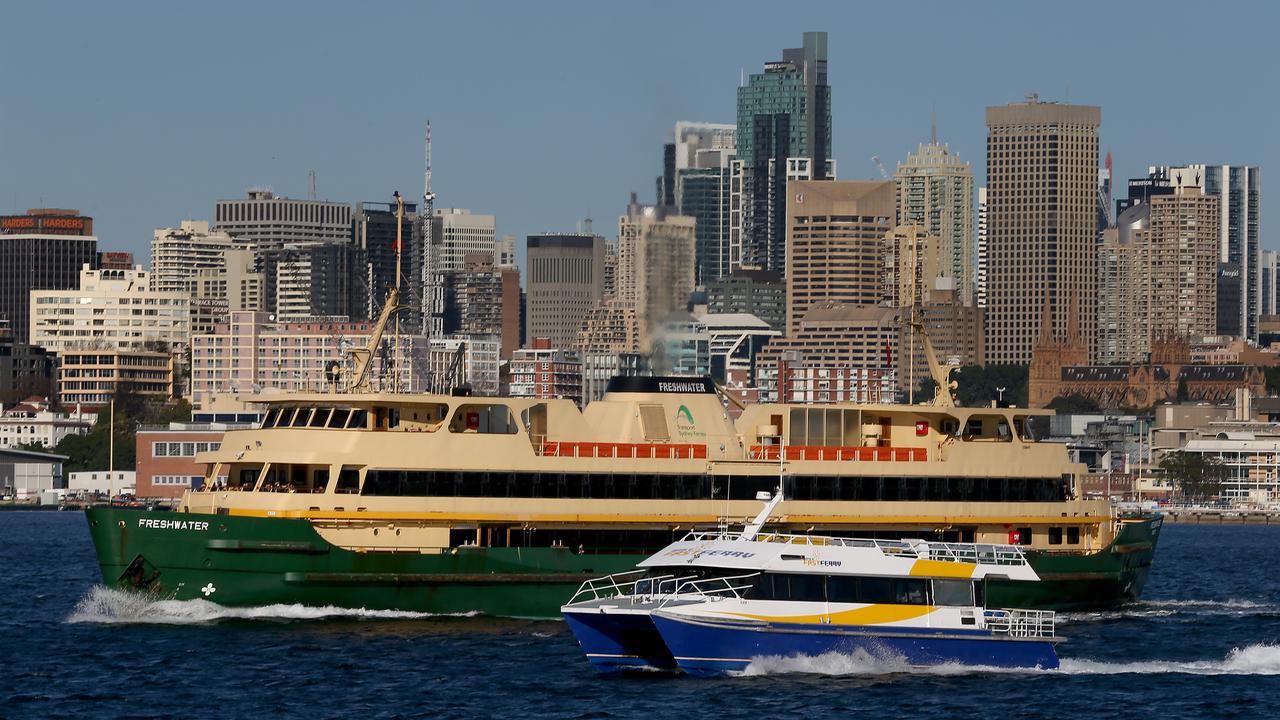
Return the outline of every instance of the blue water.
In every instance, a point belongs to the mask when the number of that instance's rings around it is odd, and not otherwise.
[[[995,671],[958,668],[912,671],[866,657],[764,660],[743,677],[710,680],[658,677],[600,677],[591,672],[562,623],[360,612],[287,606],[230,610],[204,601],[145,602],[101,588],[85,521],[80,513],[0,512],[0,718],[89,717],[292,717],[555,718],[848,717],[1141,718],[1275,717],[1280,707],[1280,576],[1274,550],[1280,543],[1280,527],[1166,526],[1145,601],[1120,611],[1068,615],[1061,621],[1061,671]]]

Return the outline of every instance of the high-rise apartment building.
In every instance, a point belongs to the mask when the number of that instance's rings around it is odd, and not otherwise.
[[[650,329],[672,312],[687,311],[688,302],[694,289],[695,222],[693,218],[672,214],[669,208],[639,205],[633,193],[626,214],[619,217],[618,245],[619,251],[617,301],[635,309],[643,348],[648,346],[647,340]]]
[[[785,49],[782,60],[766,63],[762,73],[750,75],[748,82],[737,89],[737,154],[731,168],[730,266],[742,264],[785,273],[785,244],[788,183],[794,180],[827,180],[836,177],[831,152],[831,93],[827,75],[827,33],[805,32],[801,48]]]
[[[974,219],[973,215],[974,183],[970,166],[949,149],[948,145],[938,143],[935,138],[928,144],[921,144],[915,153],[908,154],[906,162],[898,165],[894,178],[897,190],[897,223],[905,225],[917,225],[940,241],[940,251],[946,260],[940,270],[942,274],[952,279],[961,299],[967,303],[972,302],[974,292],[973,255]]]
[[[185,347],[190,339],[190,293],[186,291],[160,291],[152,288],[150,273],[139,266],[132,270],[94,270],[87,264],[82,267],[76,290],[31,290],[30,324],[32,343],[61,354],[69,350],[91,348],[108,348],[125,351],[154,349],[161,343],[173,350]]]
[[[1098,249],[1097,331],[1093,358],[1100,364],[1149,362],[1153,348],[1162,341],[1198,343],[1216,334],[1218,290],[1217,286],[1218,200],[1196,187],[1182,186],[1169,195],[1153,195],[1148,201],[1128,207],[1117,217],[1116,227],[1104,231]]]
[[[987,362],[998,364],[1028,364],[1047,303],[1050,308],[1051,336],[1065,335],[1068,327],[1078,323],[1087,344],[1093,341],[1095,325],[1096,281],[1098,130],[1102,114],[1099,107],[1042,102],[1033,94],[1025,102],[987,108],[988,143],[987,150]]]
[[[199,270],[193,281],[194,287],[192,294],[191,331],[193,335],[211,333],[217,323],[227,321],[230,313],[244,311],[265,311],[265,273],[254,272],[254,252],[246,248],[227,249],[223,254],[224,268]]]
[[[28,343],[30,336],[30,295],[32,290],[66,290],[78,287],[82,267],[96,263],[98,240],[94,235],[92,218],[80,215],[78,211],[49,208],[29,209],[25,215],[0,216],[0,320],[7,320],[17,343]]]
[[[369,305],[366,281],[367,261],[363,250],[350,243],[316,243],[287,243],[276,255],[277,300],[276,314],[280,320],[299,320],[307,318],[364,319]]]
[[[980,307],[987,307],[987,276],[988,254],[987,220],[988,214],[987,189],[981,186],[978,190],[978,208],[975,250],[976,257],[975,290],[974,295],[976,304]]]
[[[772,329],[780,332],[786,329],[786,284],[778,273],[739,266],[728,275],[706,284],[707,306],[708,312],[714,314],[749,314],[762,320]]]
[[[1277,301],[1277,279],[1280,279],[1280,252],[1273,250],[1263,250],[1260,254],[1261,279],[1260,284],[1261,316],[1276,316],[1280,305]]]
[[[194,289],[194,278],[203,271],[226,269],[225,253],[236,247],[231,236],[223,231],[211,231],[207,221],[183,220],[178,228],[159,228],[154,231],[151,247],[151,283],[153,288],[159,291],[191,293]]]
[[[884,262],[882,254],[886,235],[895,225],[895,184],[887,181],[798,181],[791,183],[787,205],[786,279],[787,293],[787,334],[791,335],[811,308],[831,304],[878,305],[884,294]]]
[[[1219,220],[1219,300],[1217,326],[1217,334],[1239,337],[1256,342],[1258,335],[1257,318],[1261,311],[1259,240],[1260,167],[1251,166],[1210,165],[1186,165],[1188,166],[1154,168],[1153,172],[1164,171],[1173,187],[1188,185],[1203,188],[1205,194],[1218,198]]]
[[[483,253],[468,253],[464,270],[453,275],[449,296],[453,307],[447,315],[446,332],[472,337],[477,336],[500,339],[499,354],[502,359],[509,359],[514,351],[520,347],[520,278],[518,269],[512,266],[494,266],[494,256]]]
[[[300,242],[320,242],[350,243],[352,235],[352,206],[345,203],[326,201],[292,199],[275,195],[271,190],[249,190],[244,199],[216,201],[214,227],[236,238],[237,242],[262,253],[282,249],[285,244]]]
[[[583,365],[581,359],[575,351],[553,347],[547,338],[536,338],[530,342],[532,347],[515,351],[510,364],[510,393],[511,397],[554,398],[566,398],[582,404]]]
[[[533,338],[548,338],[552,348],[570,348],[576,346],[579,332],[587,316],[600,302],[604,294],[605,239],[592,234],[541,234],[528,236],[526,254],[526,290],[525,335],[531,343]]]

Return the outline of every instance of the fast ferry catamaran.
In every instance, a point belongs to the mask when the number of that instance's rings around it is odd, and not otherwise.
[[[682,377],[616,377],[602,399],[580,410],[571,400],[374,392],[370,364],[392,315],[401,307],[394,287],[366,346],[357,350],[341,390],[269,398],[260,428],[228,431],[219,447],[198,457],[207,467],[204,484],[183,494],[175,514],[104,507],[86,511],[105,584],[181,599],[206,598],[229,606],[285,603],[553,618],[584,579],[626,570],[688,531],[754,515],[756,493],[774,489],[781,471],[786,498],[767,522],[776,532],[893,539],[906,537],[984,544],[1018,541],[1042,581],[988,580],[987,602],[1010,607],[1092,608],[1138,598],[1146,579],[1160,529],[1160,517],[1121,518],[1106,500],[1082,499],[1079,487],[1085,468],[1069,461],[1064,445],[1036,442],[1029,428],[1046,410],[955,407],[946,390],[931,404],[762,404],[745,407],[735,422],[710,379]]]
[[[1020,546],[864,539],[759,532],[772,507],[768,507],[740,534],[695,531],[640,563],[638,570],[588,581],[561,611],[591,663],[600,670],[677,670],[698,676],[742,671],[759,658],[866,654],[876,659],[923,666],[953,663],[999,667],[1056,668],[1054,612],[1042,610],[990,609],[984,606],[985,584],[997,578],[1023,582],[1038,581]]]

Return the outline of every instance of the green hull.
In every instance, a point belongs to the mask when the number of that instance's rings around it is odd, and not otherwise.
[[[357,552],[333,546],[318,535],[307,520],[93,508],[86,511],[104,581],[109,587],[146,592],[172,600],[205,599],[227,606],[294,604],[439,613],[479,613],[509,617],[558,617],[560,607],[586,579],[632,569],[643,554],[578,554],[566,548],[462,548],[444,554]],[[1031,560],[1044,581],[1039,583],[991,582],[988,587],[989,606],[1094,609],[1137,599],[1145,582],[1159,529],[1159,518],[1129,525],[1110,549],[1090,556],[1035,554]]]

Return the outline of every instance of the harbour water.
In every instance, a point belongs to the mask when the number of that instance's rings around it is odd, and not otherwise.
[[[1115,611],[1060,616],[1062,669],[1054,671],[1008,671],[955,667],[920,671],[872,657],[762,658],[742,677],[707,680],[653,676],[600,677],[590,670],[563,623],[280,606],[231,610],[205,601],[145,601],[101,587],[84,518],[81,513],[0,513],[0,717],[299,717],[562,718],[667,717],[905,717],[1130,718],[1273,717],[1280,706],[1280,575],[1274,559],[1280,528],[1255,525],[1166,525],[1144,602]]]

